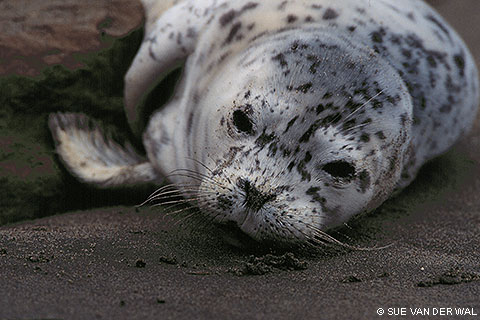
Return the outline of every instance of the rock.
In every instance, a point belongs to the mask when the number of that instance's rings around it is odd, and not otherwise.
[[[68,175],[55,156],[53,142],[46,124],[49,112],[86,112],[108,124],[121,128],[129,134],[123,111],[123,77],[137,50],[142,38],[142,30],[131,31],[140,27],[143,13],[141,5],[137,1],[123,0],[89,0],[82,2],[67,0],[17,0],[13,1],[0,1],[0,76],[0,142],[0,224],[41,217],[59,212],[92,206],[105,205],[105,199],[129,199],[123,193],[112,198],[76,182]]]
[[[125,0],[87,0],[83,1],[67,0],[51,0],[47,1],[35,0],[16,0],[14,1],[0,1],[0,75],[16,73],[24,75],[35,76],[46,66],[60,63],[71,68],[83,65],[75,59],[74,54],[96,51],[106,46],[106,42],[101,40],[107,35],[114,37],[124,36],[142,24],[143,10],[139,1]]]

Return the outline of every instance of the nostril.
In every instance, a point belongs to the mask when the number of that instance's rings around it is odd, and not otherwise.
[[[249,194],[251,190],[252,191],[255,192],[256,190],[256,189],[248,179],[243,178],[239,178],[237,181],[237,186],[243,190],[246,194]]]
[[[243,190],[248,189],[250,185],[250,183],[248,179],[240,178],[238,178],[237,182],[237,186]]]
[[[272,201],[276,198],[276,194],[268,194],[260,192],[248,179],[239,178],[237,184],[244,192],[245,199],[244,204],[247,208],[257,211],[261,209],[267,202]]]

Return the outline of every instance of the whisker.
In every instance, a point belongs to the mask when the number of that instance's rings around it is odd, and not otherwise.
[[[196,159],[188,157],[185,157],[186,159],[191,160],[199,164],[206,169],[211,173],[213,174],[215,172],[211,169],[206,165],[200,161]]]
[[[174,223],[174,226],[176,226],[180,224],[185,222],[185,220],[186,220],[199,213],[197,211],[193,211],[193,212],[189,214],[181,219],[177,220],[178,221]],[[196,208],[191,208],[194,209]]]
[[[373,123],[369,122],[371,123],[363,123],[359,125],[352,127],[348,128],[343,132],[347,133],[356,129],[362,128],[363,127],[371,125]]]
[[[189,186],[193,184],[170,184],[163,186],[158,189],[152,193],[149,197],[153,196],[161,192],[170,188],[171,189],[176,189],[180,188],[178,187]],[[199,186],[201,185],[196,185]]]
[[[174,190],[170,191],[166,191],[151,198],[148,200],[156,200],[164,198],[169,198],[182,197],[190,199],[192,199],[191,196],[210,196],[218,194],[216,193],[218,192],[207,190],[209,189],[204,189],[190,188],[192,189]]]
[[[311,226],[307,226],[308,228],[314,232],[314,237],[318,237],[320,239],[314,238],[310,240],[322,240],[332,245],[341,247],[345,249],[353,250],[358,251],[363,251],[378,250],[386,248],[390,246],[390,245],[383,247],[378,247],[368,248],[349,245],[337,239],[323,231],[315,227]],[[322,244],[324,244],[323,241]]]
[[[182,203],[183,204],[189,204],[193,202],[194,201],[196,201],[204,199],[204,198],[199,197],[197,198],[187,199],[183,199],[168,201],[159,203],[158,205],[163,205],[178,204]]]
[[[193,195],[207,195],[216,194],[216,192],[206,188],[196,187],[190,187],[188,186],[181,189],[170,190],[166,190],[160,193],[155,195],[148,198],[145,202],[147,202],[165,197],[177,197]]]
[[[383,90],[382,90],[379,92],[364,103],[363,104],[348,115],[347,114],[346,118],[343,120],[346,121],[349,119],[356,113],[364,107],[370,102],[374,99],[380,95],[385,91]]]
[[[171,171],[169,175],[173,174],[177,172],[186,172],[190,174],[197,175],[206,179],[212,179],[211,177],[205,174],[201,173],[198,172],[190,169],[176,169],[176,170]]]
[[[178,192],[180,196],[182,192],[182,191],[178,189],[179,185],[171,184],[162,187],[158,189],[149,196],[148,196],[146,200],[140,204],[135,206],[136,208],[141,207],[163,193],[168,192],[172,192],[170,193]],[[190,187],[193,185],[183,185],[186,187]],[[182,187],[182,185],[179,186]]]
[[[202,182],[203,180],[203,178],[196,176],[195,176],[188,174],[189,175],[185,174],[175,173],[177,174],[170,174],[167,176],[168,178],[176,176],[182,177],[186,177],[197,181]]]

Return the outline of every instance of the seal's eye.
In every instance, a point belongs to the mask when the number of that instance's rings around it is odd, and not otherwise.
[[[237,110],[233,112],[233,123],[239,131],[249,134],[253,133],[253,126],[252,122],[249,118],[246,113],[240,110]]]
[[[355,169],[353,165],[345,161],[335,161],[325,164],[322,168],[322,169],[333,177],[335,178],[342,179],[351,179],[355,174]]]

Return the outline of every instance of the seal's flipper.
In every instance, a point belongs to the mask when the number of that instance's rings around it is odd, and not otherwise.
[[[153,1],[144,1],[147,17],[147,26],[145,38],[132,64],[125,77],[125,109],[128,121],[134,133],[139,135],[144,126],[140,121],[141,112],[139,107],[144,97],[170,72],[181,65],[193,51],[196,43],[198,31],[207,22],[207,17],[198,14],[199,10],[204,9],[211,1],[204,1],[200,3],[196,1],[184,1],[174,5],[176,1],[171,0],[161,5]],[[153,22],[156,13],[162,14],[159,18]],[[150,9],[154,10],[153,16],[147,11]],[[173,6],[166,10],[168,5]]]
[[[143,184],[156,181],[158,178],[150,163],[137,154],[129,144],[123,147],[104,135],[96,123],[83,114],[65,113],[55,113],[49,115],[49,127],[52,133],[56,146],[56,150],[64,164],[70,172],[82,181],[103,188]]]
[[[146,21],[145,24],[145,32],[146,34],[150,33],[152,27],[158,18],[167,10],[175,5],[182,0],[141,0],[144,9]]]

